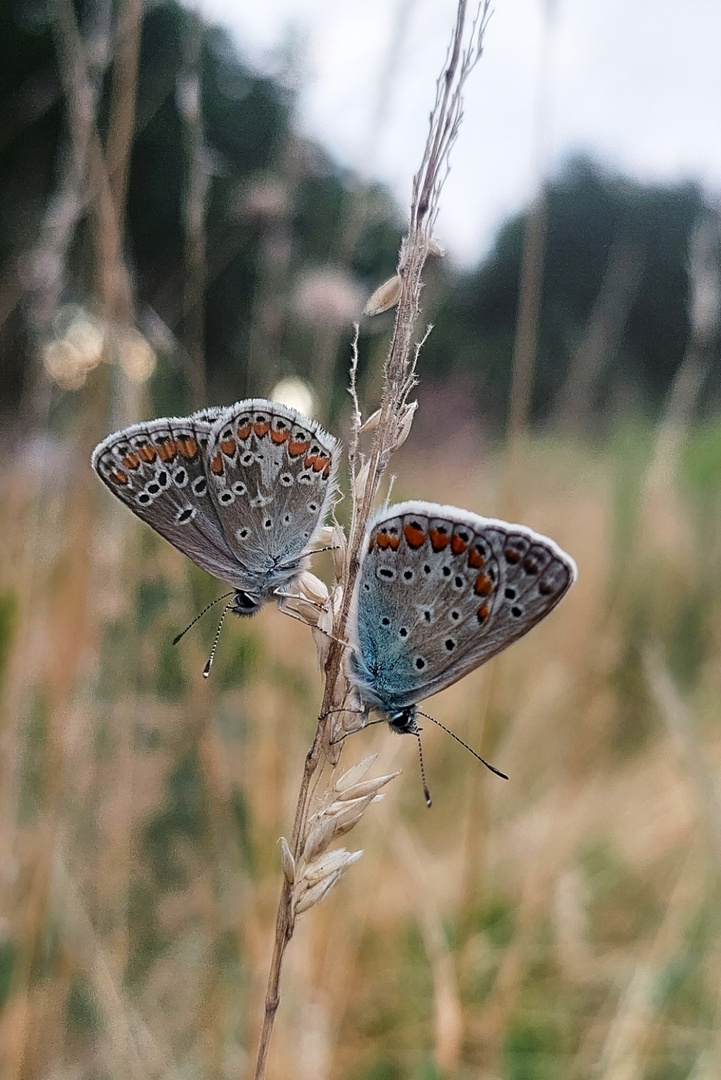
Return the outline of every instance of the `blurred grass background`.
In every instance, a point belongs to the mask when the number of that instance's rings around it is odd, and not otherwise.
[[[271,391],[280,377],[300,374],[320,416],[344,434],[348,343],[366,295],[393,270],[403,216],[387,193],[348,175],[293,129],[293,78],[254,75],[219,31],[174,4],[67,4],[45,10],[22,3],[0,9],[4,127],[0,144],[0,341],[3,359],[0,584],[0,1072],[13,1080],[243,1078],[252,1065],[280,883],[278,836],[288,831],[321,688],[308,630],[272,610],[226,627],[210,681],[200,677],[216,624],[209,616],[174,649],[170,640],[220,589],[110,498],[89,472],[92,444],[123,422]],[[491,516],[512,516],[553,537],[578,560],[580,580],[552,618],[501,657],[434,700],[429,709],[512,777],[507,784],[486,773],[440,730],[423,734],[434,810],[424,807],[413,744],[377,727],[350,739],[345,761],[379,751],[378,770],[404,769],[355,834],[366,855],[328,899],[304,919],[290,950],[270,1068],[275,1078],[381,1080],[489,1077],[511,1080],[713,1080],[721,1075],[721,816],[718,797],[721,622],[721,426],[718,395],[719,221],[696,186],[646,187],[579,160],[546,185],[536,209],[507,224],[488,260],[466,273],[438,261],[428,269],[427,313],[437,324],[421,358],[420,410],[410,439],[396,460],[394,498],[440,499]],[[513,380],[521,252],[540,204],[547,238],[532,395],[511,445],[502,437]],[[362,327],[362,395],[372,411],[389,321]]]

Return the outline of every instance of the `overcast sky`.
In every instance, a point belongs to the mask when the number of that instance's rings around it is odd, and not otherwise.
[[[551,39],[544,51],[543,0],[495,0],[483,57],[468,86],[465,123],[452,157],[452,172],[443,195],[438,237],[455,259],[468,264],[486,253],[502,220],[527,202],[538,177],[536,108],[541,54],[550,57],[548,103],[541,139],[547,169],[552,170],[571,153],[585,150],[614,169],[644,180],[698,179],[712,200],[721,194],[721,0],[556,0]],[[408,202],[412,174],[420,157],[435,86],[452,25],[455,4],[448,0],[200,0],[206,17],[229,26],[244,56],[265,68],[292,28],[304,43],[304,75],[297,120],[303,130],[322,143],[338,161],[388,182],[403,206]],[[384,85],[381,132],[371,139],[380,81],[399,22],[404,30],[391,85]]]

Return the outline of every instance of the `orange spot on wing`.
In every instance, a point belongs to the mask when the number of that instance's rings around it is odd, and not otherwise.
[[[270,433],[272,442],[275,444],[281,444],[290,438],[290,429],[286,428],[279,430],[271,429]]]
[[[253,426],[250,422],[244,425],[237,428],[237,435],[240,440],[244,441],[248,438],[251,433]]]
[[[131,453],[122,459],[122,464],[126,469],[135,470],[140,467],[140,458],[135,454]]]
[[[507,561],[512,564],[517,564],[521,558],[521,554],[515,549],[511,547],[505,548],[504,554]]]
[[[109,474],[109,478],[114,484],[123,486],[128,484],[128,477],[122,470],[116,469]]]
[[[322,455],[309,455],[305,460],[304,464],[307,469],[312,467],[315,472],[321,472],[325,467],[327,459]]]
[[[452,550],[455,555],[463,554],[467,549],[468,545],[466,541],[462,540],[460,536],[454,535],[451,539],[451,544]]]
[[[270,421],[265,421],[263,422],[255,423],[253,426],[253,430],[258,438],[263,438],[267,434],[270,429]]]
[[[437,552],[445,549],[449,542],[449,537],[447,533],[444,533],[436,529],[431,529],[429,534],[433,550]]]
[[[310,445],[310,440],[300,440],[296,441],[291,439],[288,445],[288,452],[291,457],[297,457],[304,453],[306,453]]]
[[[230,438],[221,441],[220,446],[221,451],[228,457],[233,457],[236,450],[236,442],[234,438]]]
[[[157,442],[157,452],[159,457],[162,462],[167,463],[172,462],[176,455],[176,446],[175,441],[171,438],[166,438],[160,437]]]
[[[526,558],[523,563],[523,567],[526,572],[531,575],[536,575],[539,571],[539,565],[531,558]]]
[[[214,475],[222,475],[224,470],[222,459],[220,453],[218,453],[211,459],[210,468]]]
[[[474,546],[469,555],[468,564],[470,568],[479,569],[483,567],[485,563],[485,558]]]
[[[477,617],[479,622],[484,622],[488,617],[490,613],[490,609],[488,604],[484,602],[478,610]]]
[[[474,591],[476,595],[487,596],[491,594],[493,590],[493,583],[490,577],[487,574],[483,573],[477,577],[474,587]]]
[[[391,542],[391,537],[386,533],[381,532],[377,534],[376,539],[378,547],[384,550],[390,546]]]
[[[422,546],[426,539],[426,535],[422,529],[411,523],[404,526],[404,532],[405,538],[410,548],[417,549]]]
[[[176,439],[176,444],[178,451],[183,458],[192,461],[198,456],[198,443],[193,437],[185,436],[181,436]]]
[[[544,596],[548,596],[552,594],[554,590],[552,586],[548,582],[541,581],[538,586],[540,594]]]
[[[369,540],[368,553],[372,552],[376,542],[376,535],[371,535]]]
[[[145,463],[152,463],[156,457],[156,450],[151,444],[147,443],[136,448],[137,454]]]

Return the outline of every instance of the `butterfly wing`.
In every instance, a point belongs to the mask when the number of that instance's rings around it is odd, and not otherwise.
[[[314,421],[303,417],[290,408],[262,399],[241,401],[225,412],[215,423],[208,443],[208,473],[212,494],[228,545],[242,564],[255,568],[267,591],[291,579],[298,571],[302,555],[323,522],[331,501],[337,462],[337,442]]]
[[[554,542],[524,527],[481,517],[455,508],[425,503],[405,503],[384,510],[372,521],[357,587],[352,638],[359,648],[351,663],[351,675],[369,706],[403,708],[447,687],[524,635],[553,609],[576,578],[576,564]]]
[[[160,419],[133,425],[109,436],[95,448],[91,459],[93,468],[110,490],[138,516],[200,567],[214,576],[239,588],[247,585],[247,577],[226,539],[212,498],[204,464],[206,450],[213,424],[226,410],[204,410],[187,418]]]

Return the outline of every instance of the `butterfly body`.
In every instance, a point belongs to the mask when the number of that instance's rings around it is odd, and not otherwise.
[[[231,611],[239,615],[251,615],[268,599],[284,592],[304,568],[307,549],[322,523],[332,500],[338,443],[314,421],[303,417],[290,408],[262,399],[249,399],[227,408],[207,409],[185,418],[167,418],[136,424],[110,436],[97,446],[92,456],[92,466],[109,489],[139,517],[204,570],[237,590]]]
[[[416,734],[417,703],[450,685],[518,639],[553,609],[576,578],[575,563],[552,541],[523,526],[485,518],[454,507],[412,501],[384,509],[371,521],[355,592],[350,632],[352,648],[347,671],[364,705],[384,716],[395,732]]]

